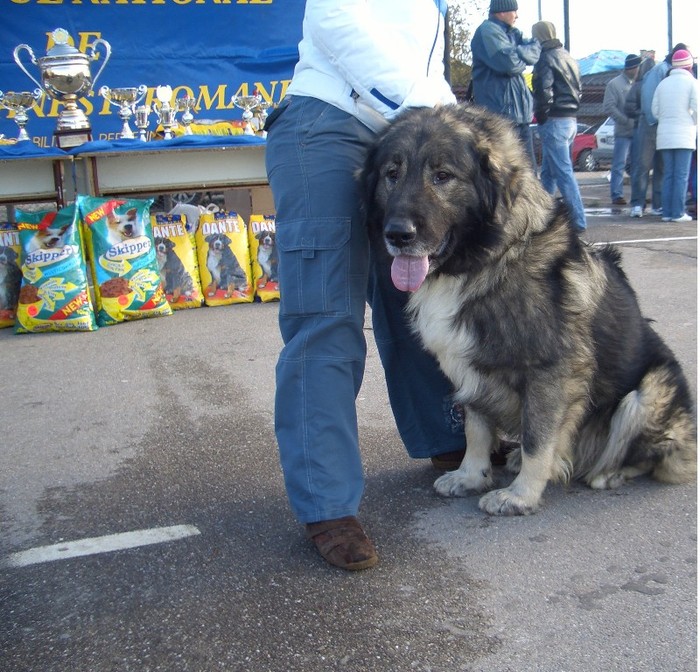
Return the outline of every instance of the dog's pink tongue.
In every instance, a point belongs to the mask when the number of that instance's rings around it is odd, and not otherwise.
[[[402,291],[415,291],[421,286],[427,275],[429,263],[427,256],[421,257],[402,255],[394,258],[391,269],[391,274],[392,280],[396,288]]]

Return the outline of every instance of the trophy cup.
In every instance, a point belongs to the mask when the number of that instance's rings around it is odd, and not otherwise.
[[[194,119],[192,112],[195,108],[196,102],[196,98],[189,96],[185,96],[176,100],[176,104],[177,110],[183,112],[182,118],[182,122],[185,128],[184,133],[186,135],[192,135],[192,131],[190,125]]]
[[[150,105],[141,105],[135,109],[135,124],[139,131],[138,139],[142,141],[147,141],[147,131],[149,124],[149,118],[151,110]]]
[[[31,108],[42,96],[42,89],[36,89],[32,92],[10,92],[4,93],[0,90],[0,105],[6,109],[15,113],[15,121],[19,128],[19,133],[17,138],[17,142],[31,140],[25,129],[28,119],[27,110]]]
[[[122,88],[110,88],[106,86],[102,86],[99,91],[100,95],[111,104],[119,107],[118,115],[123,122],[122,130],[117,136],[118,138],[131,139],[135,137],[129,125],[129,119],[134,113],[136,104],[142,100],[147,91],[147,86],[141,85],[137,88],[132,87]]]
[[[111,56],[111,46],[105,41],[98,38],[88,47],[88,54],[83,53],[68,44],[70,37],[65,29],[57,28],[51,34],[54,44],[47,52],[46,56],[36,59],[33,50],[26,44],[19,44],[13,51],[14,60],[21,70],[49,96],[55,99],[63,105],[63,110],[59,113],[56,129],[54,133],[58,146],[63,148],[76,146],[91,139],[91,126],[85,113],[77,104],[78,98],[89,93],[93,85],[99,77]],[[20,59],[20,54],[23,50],[29,54],[32,65],[37,65],[41,76],[41,83],[31,75]],[[90,76],[90,60],[95,60],[98,56],[95,49],[99,44],[104,48],[104,60],[95,77]]]
[[[255,132],[252,126],[251,121],[253,117],[253,110],[259,106],[263,98],[259,94],[255,93],[252,95],[245,96],[241,95],[234,95],[231,100],[233,104],[243,110],[242,118],[245,123],[244,128],[244,134],[249,135],[255,135]]]
[[[267,109],[272,108],[272,103],[262,98],[259,104],[258,109],[258,132],[261,137],[266,138],[268,133],[264,130],[265,123],[268,116]]]
[[[172,139],[173,135],[172,131],[176,124],[176,116],[178,109],[170,105],[170,101],[172,97],[172,88],[168,85],[156,87],[156,96],[158,103],[154,103],[154,111],[156,114],[158,122],[163,125],[164,139]]]

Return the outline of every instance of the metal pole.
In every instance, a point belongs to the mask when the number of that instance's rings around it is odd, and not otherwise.
[[[566,50],[570,52],[570,36],[569,13],[569,0],[564,0],[564,46]],[[669,4],[672,1],[668,0]]]
[[[673,46],[673,30],[672,7],[672,0],[667,0],[667,18],[668,44],[668,48],[667,53],[671,53]]]

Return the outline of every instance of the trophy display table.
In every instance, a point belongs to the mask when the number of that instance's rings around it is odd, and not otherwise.
[[[84,144],[68,152],[76,159],[75,186],[77,192],[98,196],[151,194],[262,186],[267,185],[264,148],[265,140],[256,136],[204,136],[186,135],[170,139],[145,142],[135,140],[97,141]]]
[[[42,202],[56,202],[61,208],[66,202],[64,191],[65,177],[65,164],[72,164],[73,158],[63,150],[52,148],[39,148],[28,140],[10,145],[0,145],[0,204],[16,204]]]

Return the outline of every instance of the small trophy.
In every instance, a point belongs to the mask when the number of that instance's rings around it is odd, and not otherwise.
[[[135,124],[139,131],[138,139],[142,141],[147,141],[147,131],[149,124],[149,118],[151,110],[150,105],[141,105],[135,109]]]
[[[158,122],[163,125],[164,139],[172,139],[173,135],[172,130],[177,125],[176,116],[178,109],[170,105],[170,101],[172,97],[172,88],[168,85],[161,85],[156,88],[156,96],[158,103],[154,103],[154,111],[156,114]]]
[[[249,135],[255,135],[255,132],[250,121],[253,119],[253,110],[259,107],[263,98],[256,92],[252,95],[245,96],[239,95],[234,95],[231,100],[233,104],[243,110],[242,118],[245,123],[244,128],[244,134]]]
[[[195,110],[196,100],[194,97],[188,96],[187,95],[176,100],[177,111],[183,112],[181,120],[185,128],[183,133],[186,135],[192,135],[192,131],[190,125],[194,119],[192,112],[192,110]]]
[[[134,113],[136,104],[140,102],[148,91],[147,86],[141,85],[137,88],[132,87],[122,88],[110,88],[104,85],[99,91],[100,95],[112,105],[119,107],[118,115],[123,122],[122,130],[117,136],[118,138],[129,139],[133,139],[135,136],[129,125],[129,119]]]
[[[19,133],[17,138],[17,142],[31,140],[25,129],[28,119],[27,110],[31,108],[42,96],[42,89],[36,89],[32,92],[10,92],[4,93],[0,90],[0,105],[9,111],[14,112],[15,116],[15,121],[19,128]]]
[[[28,44],[20,44],[14,50],[13,54],[15,62],[26,75],[50,97],[62,103],[63,109],[59,115],[56,128],[54,133],[58,146],[62,148],[74,147],[91,139],[91,127],[86,114],[77,104],[77,100],[90,92],[110,58],[112,50],[108,42],[97,38],[88,48],[88,55],[68,44],[71,35],[63,28],[57,28],[50,34],[55,45],[47,51],[46,56],[37,59]],[[20,54],[23,50],[29,54],[32,65],[37,65],[41,79],[41,83],[30,73],[20,59]],[[97,73],[93,78],[90,71],[90,61],[97,59],[96,47],[100,45],[104,48],[104,59]]]
[[[258,132],[261,137],[266,138],[268,133],[264,130],[265,123],[268,116],[267,110],[272,107],[272,103],[262,98],[260,103],[258,107]]]

